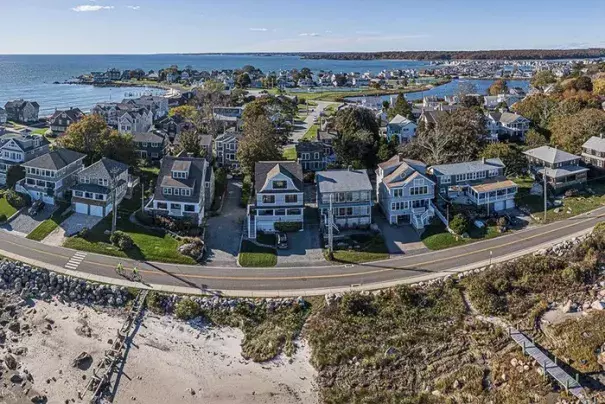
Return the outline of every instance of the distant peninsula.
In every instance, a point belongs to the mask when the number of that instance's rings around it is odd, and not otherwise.
[[[298,55],[306,59],[354,60],[431,60],[435,61],[458,60],[542,60],[565,59],[581,59],[605,57],[605,48],[588,48],[586,49],[534,49],[500,50],[456,51],[394,51],[372,52],[331,52],[299,53]]]

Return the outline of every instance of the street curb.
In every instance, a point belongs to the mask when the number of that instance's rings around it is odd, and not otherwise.
[[[252,297],[267,298],[284,297],[315,296],[356,291],[369,291],[390,288],[404,284],[414,284],[442,278],[495,264],[512,260],[553,246],[567,240],[591,233],[593,229],[592,227],[579,232],[523,250],[490,260],[486,260],[467,265],[425,275],[400,279],[386,282],[363,284],[347,287],[286,290],[278,291],[228,290],[217,290],[155,284],[145,284],[72,270],[55,265],[45,263],[38,260],[22,256],[0,249],[0,255],[10,259],[23,262],[27,264],[93,282],[108,284],[130,288],[146,289],[163,293],[194,295],[213,295],[233,297]]]

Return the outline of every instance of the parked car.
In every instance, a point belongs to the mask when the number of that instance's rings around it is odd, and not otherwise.
[[[40,212],[45,207],[45,203],[40,200],[36,200],[36,202],[35,200],[30,208],[29,207],[28,214],[31,216],[33,216]]]
[[[288,241],[286,233],[280,232],[276,234],[276,244],[278,249],[287,249],[288,247]]]

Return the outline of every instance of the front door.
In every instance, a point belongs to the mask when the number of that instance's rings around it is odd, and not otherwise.
[[[406,215],[399,215],[397,218],[397,223],[400,224],[410,224],[410,215],[408,214],[404,214]]]

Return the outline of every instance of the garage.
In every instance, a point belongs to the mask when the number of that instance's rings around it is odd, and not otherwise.
[[[500,211],[504,210],[506,205],[505,206],[505,201],[494,202],[494,211]]]
[[[77,213],[88,214],[88,205],[83,203],[75,203],[75,212]]]
[[[511,209],[515,208],[515,201],[513,200],[507,200],[506,203],[506,209]]]
[[[89,213],[91,216],[104,217],[103,207],[102,206],[90,205],[90,213]]]
[[[54,205],[54,198],[50,196],[44,195],[42,198],[43,202],[50,205]]]

